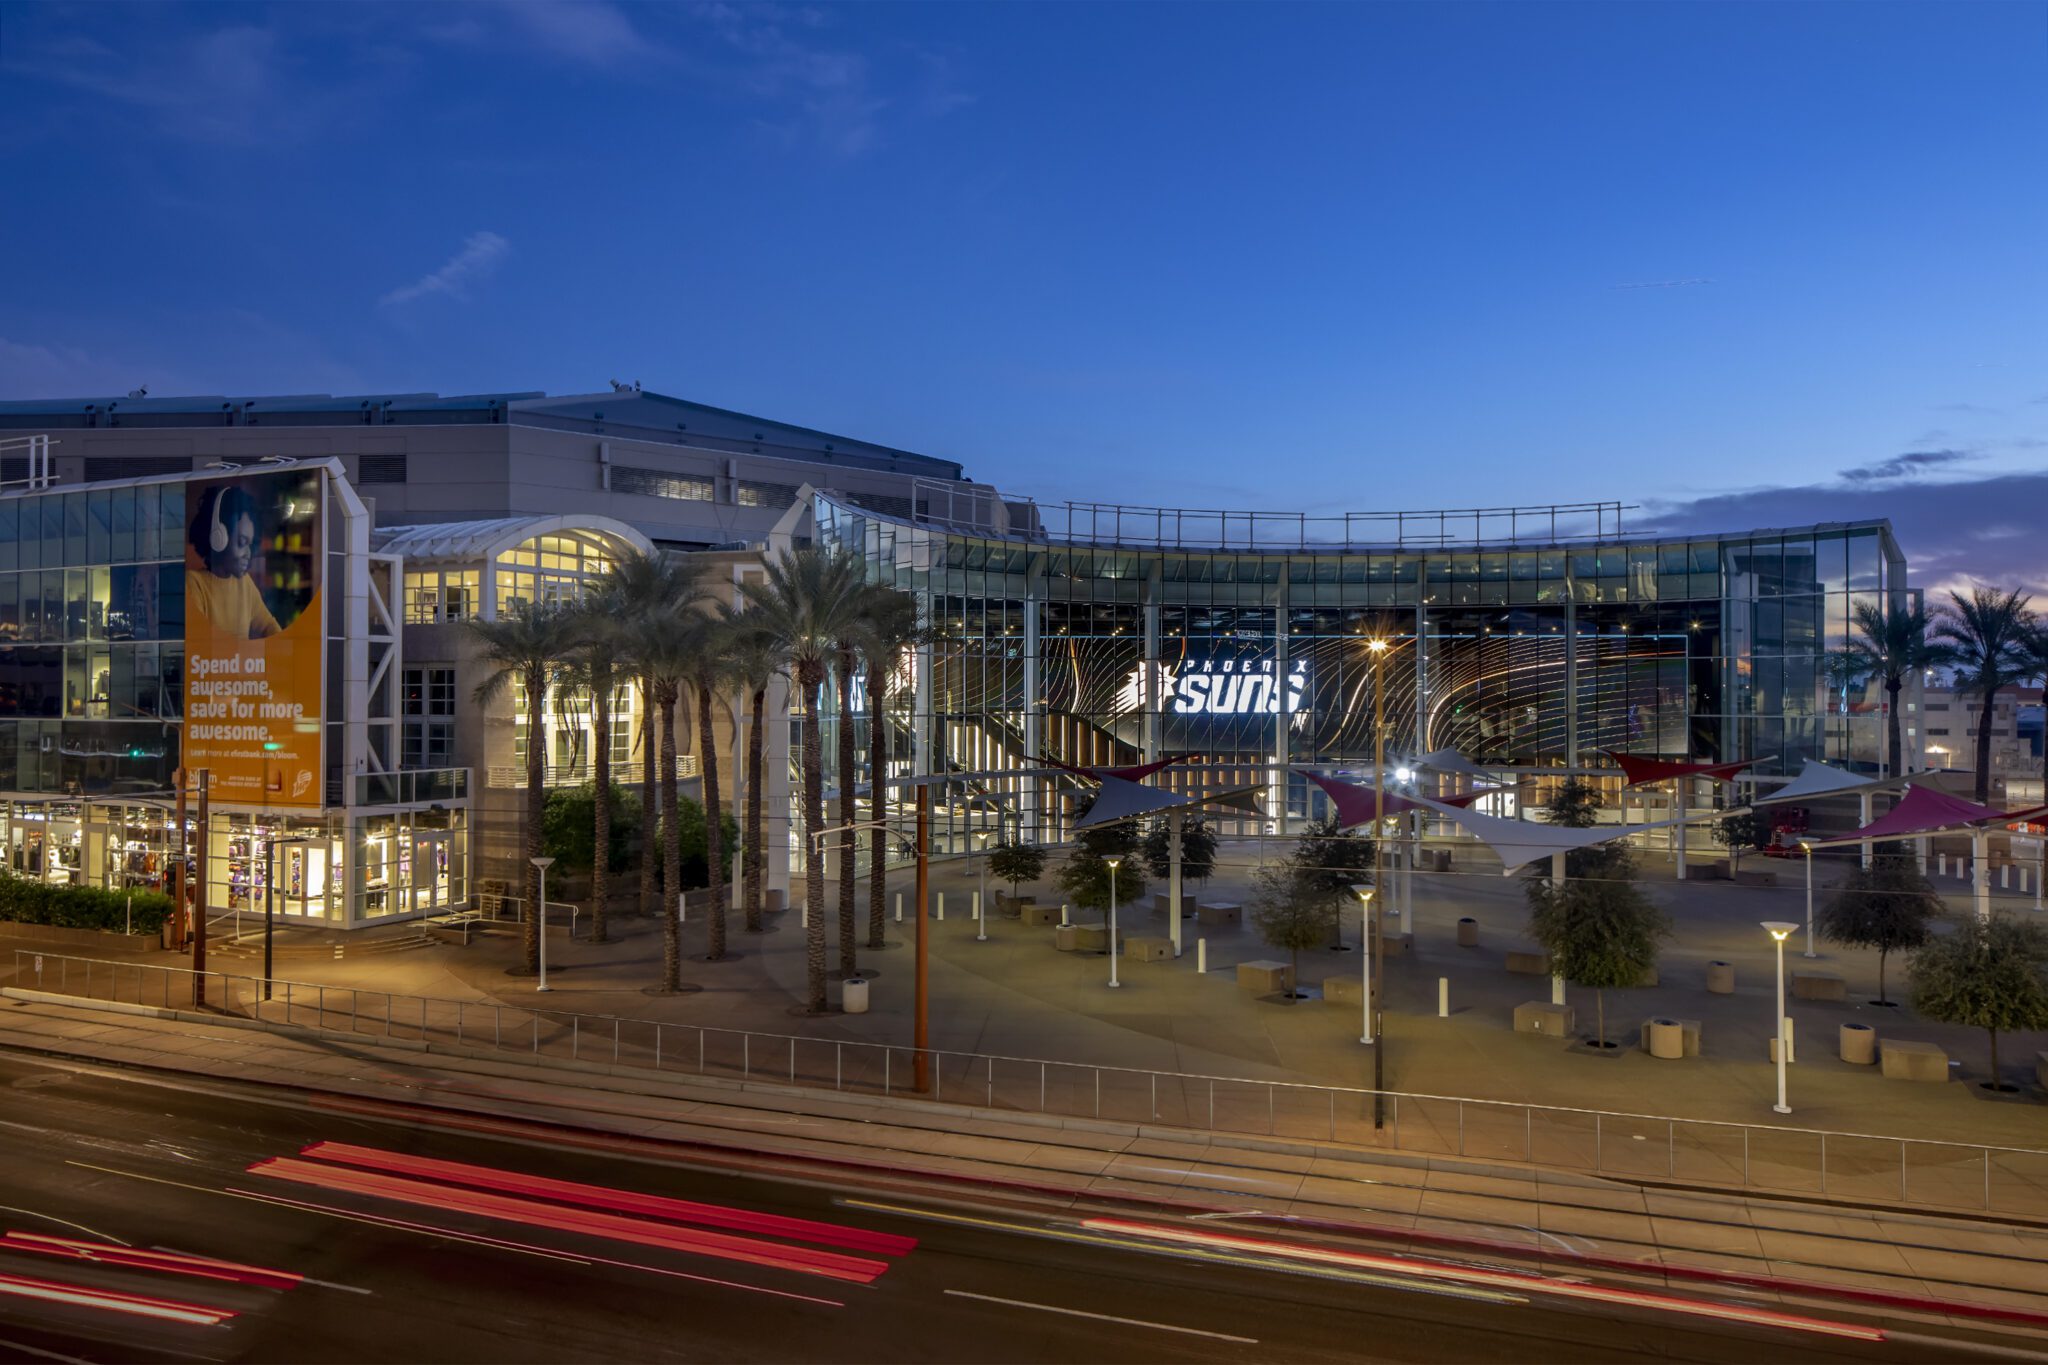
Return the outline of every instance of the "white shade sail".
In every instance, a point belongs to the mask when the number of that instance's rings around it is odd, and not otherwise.
[[[1755,799],[1752,804],[1758,806],[1812,798],[1818,796],[1848,794],[1864,788],[1873,788],[1889,785],[1881,780],[1873,780],[1808,758],[1796,779],[1775,792]]]

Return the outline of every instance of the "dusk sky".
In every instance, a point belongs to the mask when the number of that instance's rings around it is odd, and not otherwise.
[[[1967,574],[2048,587],[2048,4],[1883,5],[618,5],[563,3],[227,6],[6,5],[0,12],[0,165],[11,192],[1,226],[0,395],[600,390],[609,379],[961,460],[972,475],[1038,498],[1328,510],[1623,499],[1647,519],[1728,529],[1891,515],[1923,584]]]

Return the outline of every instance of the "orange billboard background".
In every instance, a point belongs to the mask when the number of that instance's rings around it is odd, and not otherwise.
[[[324,480],[319,470],[283,469],[190,483],[187,487],[185,573],[185,722],[181,765],[188,775],[207,769],[213,800],[239,805],[318,809],[323,803],[323,734],[324,628],[320,609]]]

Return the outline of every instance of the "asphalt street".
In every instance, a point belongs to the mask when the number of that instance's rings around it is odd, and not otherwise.
[[[465,1131],[426,1109],[394,1120],[148,1073],[85,1069],[0,1052],[0,1358],[24,1360],[447,1361],[1285,1361],[1920,1360],[1971,1357],[1924,1339],[1857,1340],[1851,1315],[1809,1310],[1828,1327],[1721,1319],[1767,1307],[1757,1299],[1690,1297],[1681,1312],[1633,1296],[1564,1299],[1515,1279],[1511,1267],[1462,1266],[1446,1274],[1342,1257],[1300,1242],[1275,1247],[1229,1225],[1069,1217],[856,1187],[822,1168],[772,1180],[552,1141]],[[1562,1292],[1606,1292],[1553,1280]]]

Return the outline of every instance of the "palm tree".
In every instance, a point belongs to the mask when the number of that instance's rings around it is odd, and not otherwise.
[[[532,861],[540,855],[545,802],[546,714],[549,688],[558,668],[581,644],[581,624],[572,611],[518,600],[493,619],[471,618],[462,624],[478,650],[478,661],[488,670],[473,692],[478,705],[487,705],[516,684],[524,694],[528,728],[526,760],[526,807],[523,830],[525,906],[524,959],[526,972],[538,971],[540,872]]]
[[[757,933],[763,930],[763,822],[762,818],[766,696],[773,679],[784,672],[787,656],[774,636],[759,625],[756,612],[720,607],[730,638],[729,658],[732,678],[747,699],[750,716],[746,763],[746,795],[741,858],[746,931]]]
[[[857,637],[867,626],[868,593],[863,592],[849,632],[838,639],[836,648],[837,766],[839,783],[838,842],[840,853],[838,912],[839,973],[843,980],[857,976],[856,918],[858,831],[852,828],[857,822],[857,785],[855,779],[856,739],[853,727],[853,686],[859,671]]]
[[[660,608],[673,584],[666,560],[660,554],[628,549],[615,562],[599,591],[603,607],[619,625],[619,667],[629,675],[639,699],[640,731],[635,747],[639,754],[641,801],[640,913],[644,916],[657,915],[667,900],[662,883],[659,837],[660,806],[657,801],[656,726],[655,679],[640,646],[645,641],[634,624]]]
[[[562,671],[563,688],[580,691],[590,701],[594,822],[593,899],[591,942],[607,943],[612,818],[611,719],[613,700],[620,685],[624,632],[613,590],[616,580],[608,576],[600,581],[575,611],[583,638],[577,654]]]
[[[707,870],[711,906],[707,932],[707,961],[720,961],[726,956],[727,883],[723,873],[723,810],[713,716],[714,701],[731,675],[731,638],[723,616],[695,611],[684,644],[690,656],[684,673],[695,695],[698,715],[697,734],[704,809]]]
[[[888,832],[881,824],[887,817],[888,736],[885,726],[885,700],[888,684],[904,651],[922,640],[915,597],[907,592],[877,585],[870,590],[862,645],[869,716],[869,758],[872,819],[877,823],[870,833],[869,914],[868,948],[883,948],[886,902],[886,861]]]
[[[1895,778],[1903,774],[1899,696],[1905,679],[1946,664],[1952,656],[1948,646],[1928,639],[1933,620],[1922,602],[1916,599],[1909,605],[1890,601],[1882,607],[1867,601],[1856,606],[1855,625],[1859,638],[1851,642],[1845,655],[1859,662],[1867,675],[1881,680],[1887,695],[1888,737],[1888,776]],[[1835,673],[1840,674],[1845,666],[1836,666]]]
[[[2004,592],[1978,586],[1967,599],[1954,591],[1933,633],[1951,644],[1958,690],[1975,693],[1981,701],[1977,740],[1975,798],[1980,805],[1989,804],[1990,764],[1995,698],[1998,690],[2027,676],[2026,638],[2035,623],[2027,607],[2030,598],[2016,590]]]
[[[787,652],[803,708],[802,804],[806,857],[808,1010],[821,1013],[827,1008],[823,868],[813,835],[822,827],[822,755],[819,733],[820,690],[838,643],[852,634],[863,612],[863,570],[860,560],[844,551],[807,544],[767,562],[764,580],[741,585],[762,624]]]
[[[643,860],[651,862],[658,847],[662,858],[664,893],[656,908],[665,933],[661,991],[669,994],[682,990],[680,931],[676,909],[670,898],[680,894],[682,834],[676,766],[678,710],[683,680],[694,660],[692,640],[704,594],[694,577],[676,562],[656,554],[623,557],[615,570],[627,609],[625,618],[631,637],[629,652],[637,668],[657,726],[662,822],[658,828],[646,817]]]

